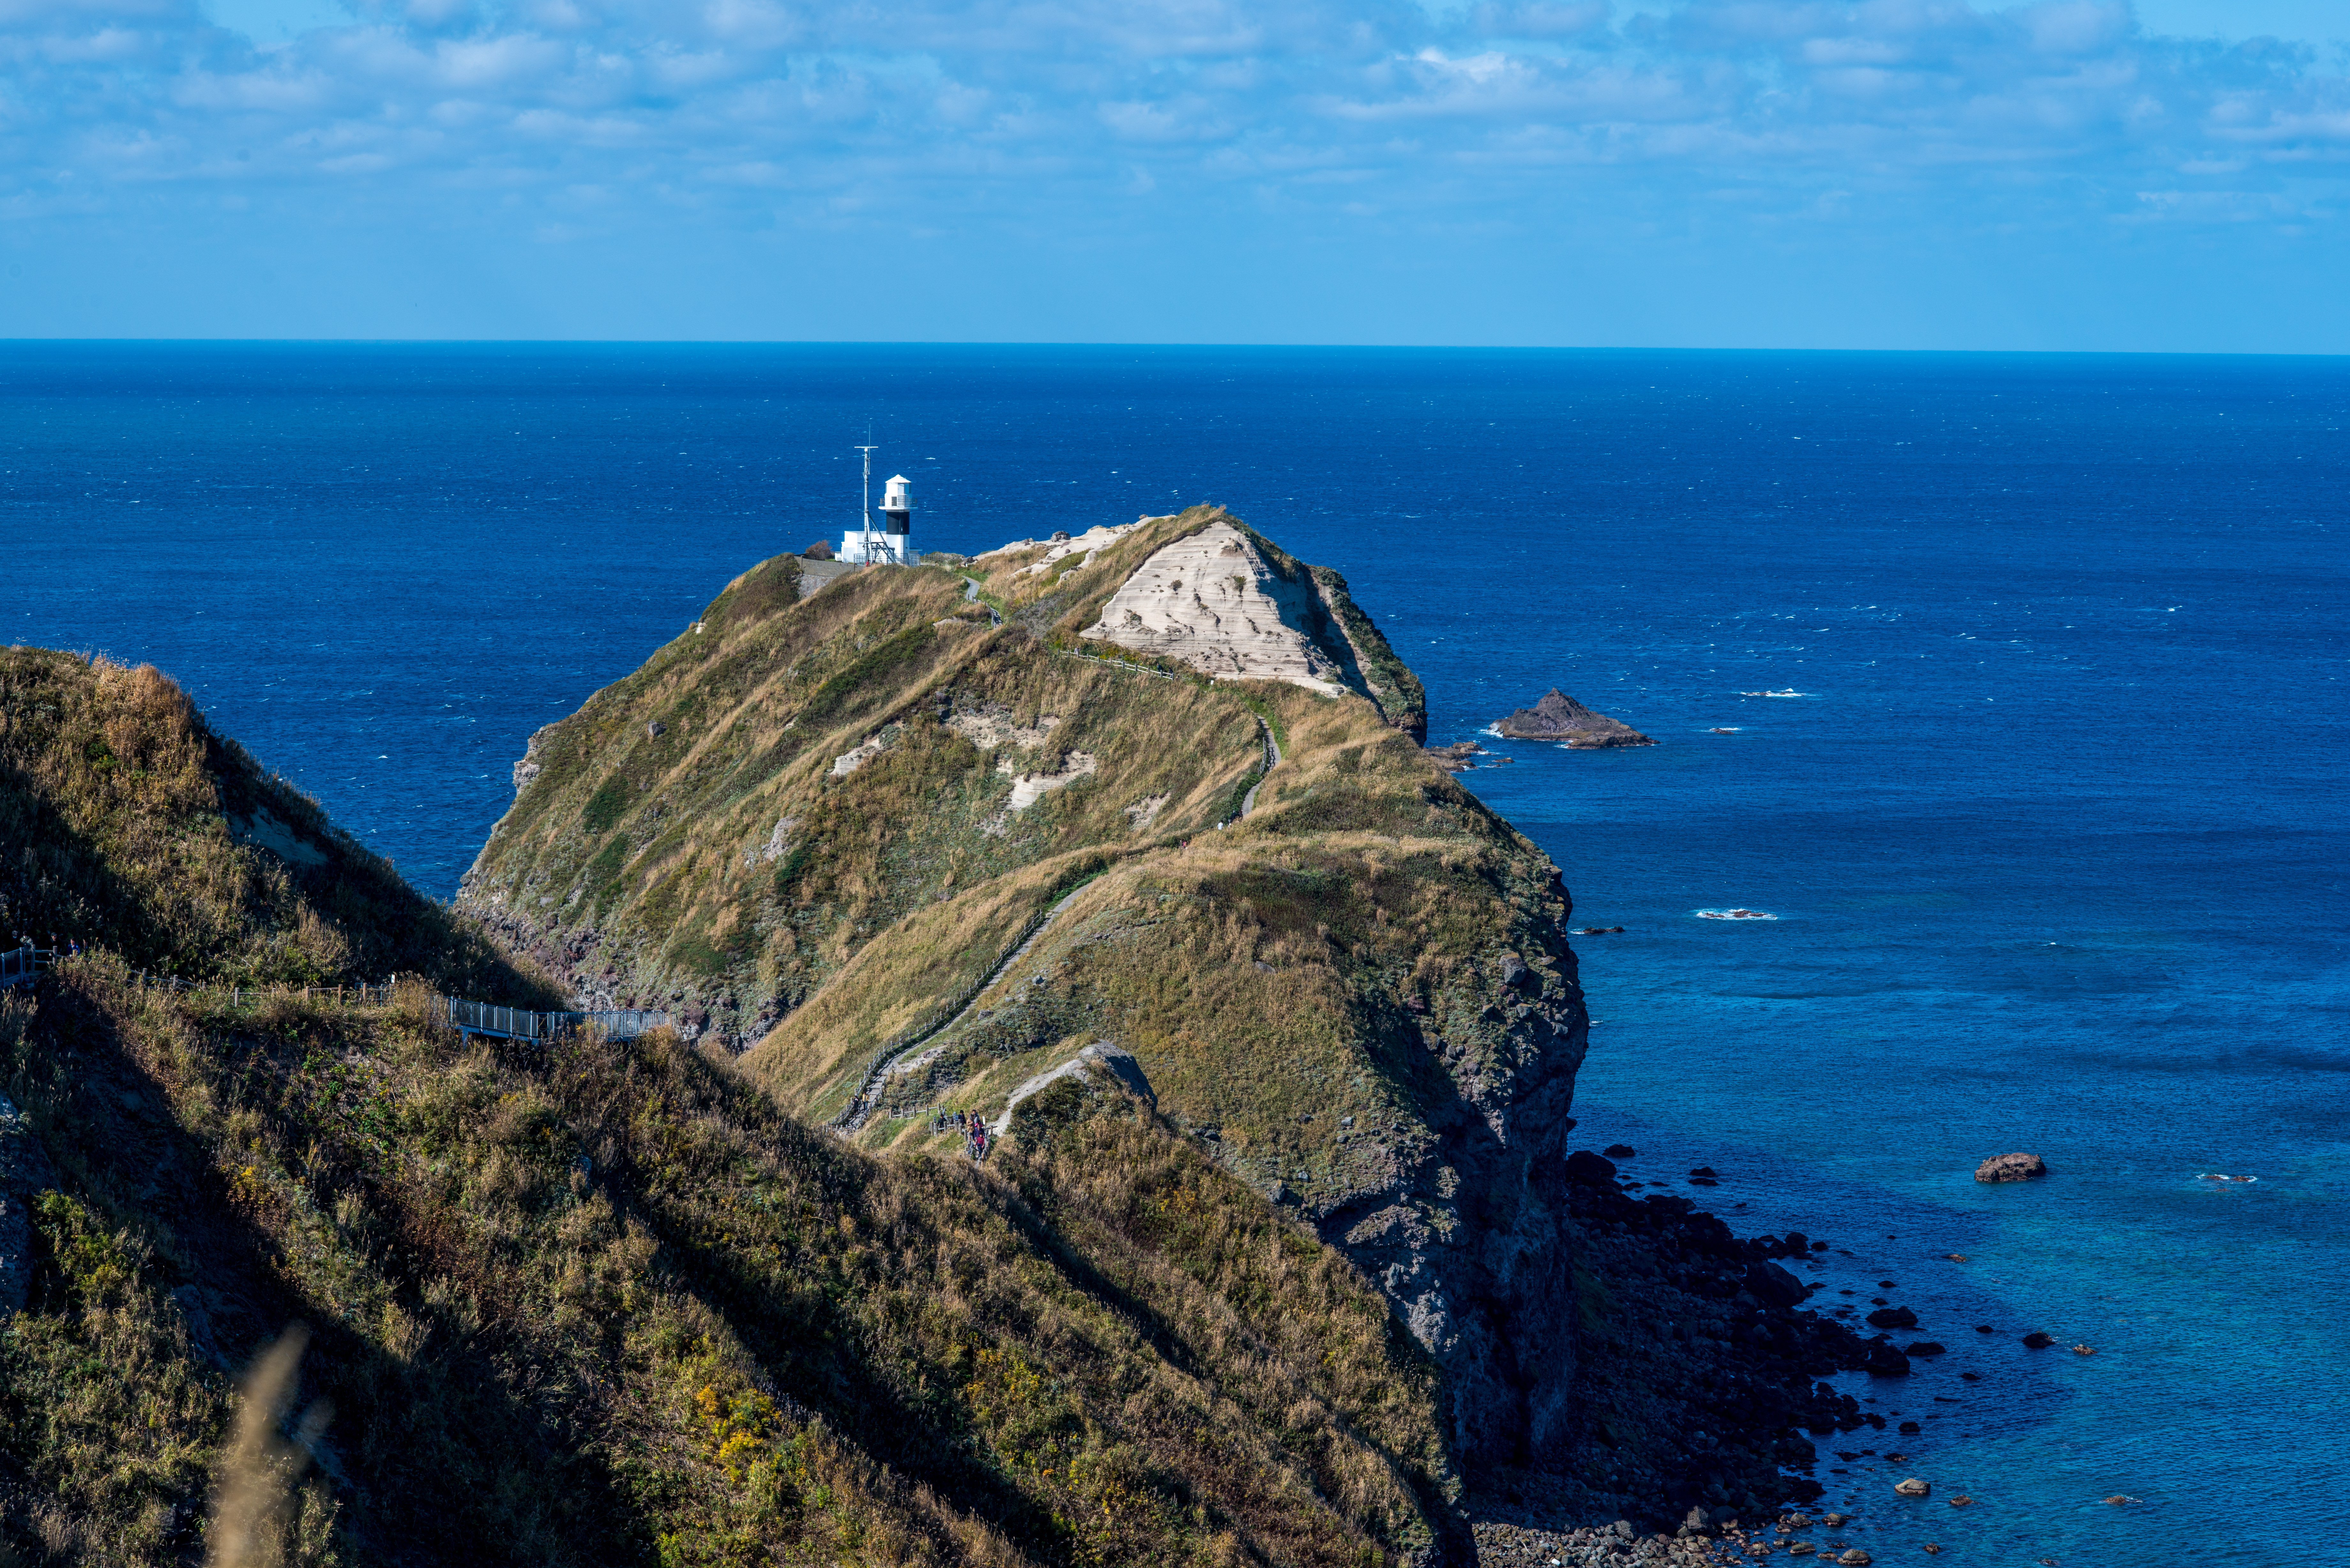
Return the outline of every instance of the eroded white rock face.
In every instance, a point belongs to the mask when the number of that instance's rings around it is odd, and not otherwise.
[[[1284,680],[1331,696],[1348,689],[1342,671],[1304,632],[1317,612],[1311,586],[1285,583],[1237,529],[1219,522],[1152,555],[1109,600],[1099,621],[1081,636],[1180,659],[1216,678]]]
[[[1012,794],[1005,809],[1013,814],[1025,810],[1046,794],[1064,788],[1097,772],[1097,759],[1092,753],[1072,750],[1066,756],[1064,768],[1056,772],[1020,774],[1014,775]],[[1000,763],[998,771],[1005,771]]]
[[[1035,726],[1024,727],[1017,724],[1009,707],[992,705],[977,711],[955,713],[946,720],[947,728],[969,740],[980,750],[993,752],[1009,746],[1030,751],[1042,745],[1060,721],[1057,715],[1040,714]]]
[[[315,866],[327,864],[328,857],[264,807],[257,807],[250,818],[232,815],[228,819],[229,833],[238,841],[265,848],[292,866]]]
[[[762,863],[771,863],[782,857],[789,846],[789,830],[798,823],[797,817],[785,816],[779,819],[764,846],[754,845],[745,850],[742,862],[747,867]]]
[[[890,748],[896,738],[894,732],[885,731],[836,758],[830,770],[830,776],[840,777],[854,772],[866,762]]]

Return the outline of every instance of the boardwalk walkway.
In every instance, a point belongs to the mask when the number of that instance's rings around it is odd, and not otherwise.
[[[591,1027],[614,1039],[631,1039],[671,1023],[670,1014],[660,1010],[632,1010],[534,1012],[428,992],[431,1014],[463,1034],[550,1042]],[[398,984],[391,981],[374,985],[257,986],[192,982],[180,977],[132,971],[128,979],[142,988],[224,998],[233,1009],[257,1004],[271,998],[300,996],[304,1000],[364,1006],[388,1006],[393,1002]],[[0,985],[22,983],[36,966],[30,961],[54,956],[27,949],[16,953],[0,954]]]
[[[670,1023],[667,1012],[650,1010],[620,1010],[542,1012],[498,1006],[473,1001],[436,995],[444,1021],[462,1033],[536,1041],[554,1040],[587,1028],[598,1029],[612,1040],[631,1039]]]

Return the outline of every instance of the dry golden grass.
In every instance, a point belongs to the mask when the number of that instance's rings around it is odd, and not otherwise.
[[[962,601],[957,578],[928,569],[857,573],[805,602],[749,621],[731,614],[732,588],[706,613],[702,636],[687,635],[540,739],[538,776],[522,794],[470,877],[465,901],[554,955],[593,949],[598,960],[582,980],[620,995],[685,996],[721,1013],[729,1031],[803,1002],[834,980],[873,936],[932,904],[1081,848],[1123,849],[1140,837],[1193,832],[1229,814],[1262,753],[1249,703],[1234,693],[1049,653],[1016,627],[992,633],[951,614]],[[986,715],[1050,732],[1039,745],[983,751],[942,722]],[[1014,774],[1054,774],[1076,753],[1092,758],[1095,772],[1015,814],[1008,810]],[[887,747],[839,775],[834,761],[878,737]],[[1145,835],[1128,809],[1165,797]]]
[[[362,1010],[290,999],[258,1020],[134,986],[104,957],[69,963],[0,1065],[56,1155],[65,1189],[50,1204],[54,1284],[6,1333],[8,1388],[43,1402],[7,1428],[8,1449],[61,1499],[80,1552],[121,1562],[162,1561],[214,1468],[263,1481],[223,1495],[216,1546],[239,1526],[303,1563],[397,1557],[520,1563],[1137,1563],[1161,1559],[1342,1564],[1402,1561],[1451,1526],[1432,1374],[1353,1269],[1123,1100],[994,1167],[858,1156],[667,1036],[515,1054],[460,1044],[394,1005]],[[338,1412],[325,1438],[339,1473],[309,1478],[282,1511],[286,1455],[273,1447],[290,1353],[265,1358],[236,1419],[205,1341],[242,1361],[287,1313],[319,1326],[303,1381]],[[177,1457],[127,1471],[130,1452]]]
[[[318,1492],[297,1493],[296,1486],[308,1458],[306,1446],[322,1435],[330,1412],[322,1402],[304,1412],[298,1441],[288,1444],[278,1432],[296,1392],[296,1374],[309,1332],[297,1324],[259,1354],[240,1387],[234,1433],[223,1451],[211,1520],[204,1537],[206,1568],[281,1568],[289,1561],[314,1561],[325,1554],[324,1510],[302,1508],[302,1501],[317,1500]]]
[[[969,1111],[997,1120],[1015,1088],[1097,1039],[1133,1052],[1167,1116],[1182,1127],[1212,1132],[1230,1167],[1264,1189],[1316,1208],[1382,1187],[1451,1114],[1457,1084],[1419,1042],[1419,1021],[1432,1018],[1460,1041],[1478,1036],[1471,1016],[1487,1010],[1500,954],[1543,964],[1567,909],[1553,866],[1364,704],[1270,682],[1218,689],[1258,706],[1286,737],[1287,760],[1267,780],[1246,823],[1128,847],[951,1029],[923,1042],[921,1070],[889,1079],[880,1114],[859,1135],[872,1147],[922,1147],[939,1112]],[[854,964],[745,1059],[745,1068],[799,1106],[837,1111],[902,1022],[922,1020],[987,967],[989,938],[1008,945],[1011,918],[942,940],[948,910],[875,938]],[[951,981],[935,959],[959,952]]]
[[[486,995],[517,979],[482,937],[407,888],[389,865],[330,826],[316,804],[263,769],[235,742],[214,736],[182,692],[159,671],[34,649],[0,649],[0,943],[25,936],[44,946],[71,939],[104,944],[141,968],[243,985],[379,982],[393,971],[429,971]],[[545,994],[527,983],[496,996],[526,1002]]]

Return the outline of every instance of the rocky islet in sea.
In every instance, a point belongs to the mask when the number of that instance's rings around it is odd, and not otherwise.
[[[1975,1179],[1978,1182],[1991,1184],[2031,1180],[2045,1177],[2049,1170],[2041,1157],[2031,1153],[2016,1152],[1988,1158],[1976,1168]]]
[[[1572,749],[1598,749],[1655,745],[1654,740],[1619,721],[1596,711],[1554,687],[1532,707],[1517,710],[1497,722],[1495,732],[1507,739],[1543,741],[1564,744]]]

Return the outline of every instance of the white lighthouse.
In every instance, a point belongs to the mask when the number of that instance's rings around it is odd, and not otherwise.
[[[838,558],[848,563],[912,564],[916,558],[910,547],[910,514],[914,506],[910,482],[902,474],[890,477],[886,483],[881,509],[882,526],[877,530],[872,525],[870,493],[870,447],[864,447],[866,467],[863,527],[845,533]]]

